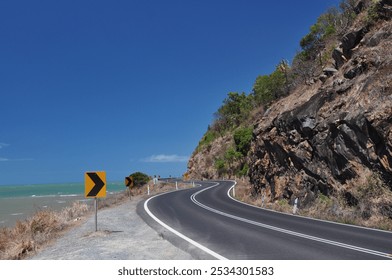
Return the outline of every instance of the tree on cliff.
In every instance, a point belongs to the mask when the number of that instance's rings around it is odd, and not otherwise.
[[[281,63],[277,65],[275,71],[268,75],[263,75],[257,77],[253,87],[252,95],[257,105],[268,105],[270,102],[288,94],[288,78],[289,66],[286,61],[282,61]]]
[[[221,130],[226,130],[234,128],[239,126],[242,122],[248,118],[250,112],[253,107],[252,102],[252,98],[248,96],[244,93],[230,92],[227,97],[224,101],[222,105],[215,114],[215,119],[216,117],[215,123],[221,126]]]

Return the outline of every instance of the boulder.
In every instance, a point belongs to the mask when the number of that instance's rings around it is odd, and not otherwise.
[[[324,81],[325,83],[328,78],[328,76],[324,74],[323,74],[319,76],[319,80],[324,83]]]
[[[382,41],[392,36],[392,30],[388,29],[381,29],[368,39],[366,41],[366,45],[370,47],[374,47],[379,45],[381,41]]]
[[[334,68],[330,67],[327,67],[323,69],[323,73],[329,77],[333,76],[334,74],[338,72],[338,70]]]
[[[335,68],[329,67],[327,67],[323,69],[323,75],[322,73],[319,77],[319,80],[323,82],[324,83],[328,78],[333,76],[334,74],[338,72]]]
[[[363,73],[367,71],[368,67],[368,63],[366,59],[364,58],[356,58],[358,59],[354,59],[351,64],[353,66],[349,68],[349,69],[345,71],[344,76],[346,79],[350,79],[350,80]]]
[[[343,51],[341,48],[335,48],[333,51],[332,56],[335,62],[335,66],[338,70],[347,60],[348,59],[344,56]]]
[[[343,36],[343,38],[341,42],[341,47],[345,58],[350,59],[352,55],[352,49],[356,47],[361,41],[366,33],[367,33],[367,28],[361,28],[361,29],[348,33],[347,34]]]

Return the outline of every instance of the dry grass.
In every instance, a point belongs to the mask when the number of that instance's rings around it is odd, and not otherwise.
[[[32,217],[23,221],[18,221],[14,227],[10,228],[1,228],[0,233],[0,259],[10,259],[12,260],[25,258],[35,252],[39,248],[43,246],[56,237],[65,230],[76,223],[77,221],[89,211],[89,207],[85,203],[75,202],[72,206],[64,208],[63,210],[57,212],[55,211],[45,210],[36,212]]]
[[[38,249],[43,247],[51,242],[63,234],[72,227],[79,224],[82,219],[93,213],[93,205],[92,200],[87,203],[76,201],[71,206],[65,208],[60,211],[44,210],[36,212],[33,216],[23,221],[18,221],[13,228],[0,228],[0,260],[17,260],[24,259],[33,255]],[[99,199],[98,204],[99,209],[115,206],[129,200],[138,197],[147,195],[147,185],[145,186],[112,194],[103,199]],[[150,195],[177,189],[174,183],[160,183],[155,188],[151,182]],[[190,187],[190,183],[178,183],[178,189],[181,189]]]
[[[377,175],[368,173],[364,175],[360,182],[354,182],[358,186],[353,192],[358,199],[359,197],[359,202],[357,206],[348,206],[344,198],[340,195],[337,197],[329,197],[319,194],[313,204],[306,208],[299,208],[296,215],[298,215],[337,222],[341,223],[357,225],[385,230],[392,230],[392,220],[381,213],[382,205],[391,205],[392,197],[392,193],[390,189],[382,183]],[[263,202],[260,194],[252,195],[252,188],[251,184],[245,181],[238,181],[236,188],[236,194],[235,198],[243,202],[260,207],[262,206]],[[292,214],[293,209],[293,205],[290,205],[286,199],[271,200],[268,193],[265,193],[264,208],[286,213]]]
[[[121,192],[117,192],[107,196],[107,197],[103,199],[99,199],[98,205],[98,209],[101,209],[110,207],[121,204],[122,203],[128,200],[129,200],[129,192],[127,191],[123,191]]]
[[[292,213],[292,208],[285,199],[277,200],[271,200],[270,193],[266,192],[263,194],[252,194],[252,186],[247,180],[241,179],[237,181],[235,194],[235,198],[245,203],[264,208],[287,213]],[[263,198],[264,195],[264,200]]]
[[[91,203],[76,201],[70,207],[66,207],[59,211],[47,210],[38,211],[31,217],[23,221],[17,221],[14,227],[10,228],[0,228],[0,259],[14,260],[27,258],[32,255],[38,250],[66,232],[70,228],[80,223],[81,219],[87,217],[93,210]],[[120,204],[129,199],[129,195],[125,192],[121,192],[109,195],[104,199],[99,199],[98,205],[100,209]]]

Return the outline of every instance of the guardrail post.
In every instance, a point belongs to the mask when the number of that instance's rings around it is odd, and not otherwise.
[[[298,199],[297,197],[294,202],[293,213],[295,215],[297,211]]]

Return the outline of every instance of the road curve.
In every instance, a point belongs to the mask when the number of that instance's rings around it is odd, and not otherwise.
[[[158,224],[179,237],[171,242],[176,243],[186,242],[195,250],[200,250],[212,258],[223,259],[245,259],[292,260],[296,259],[309,260],[317,259],[332,260],[336,259],[341,260],[346,259],[353,260],[392,259],[392,232],[381,231],[311,219],[279,213],[255,207],[236,201],[230,197],[229,191],[234,185],[234,181],[221,181],[217,182],[201,182],[199,187],[157,195],[144,202],[144,211]]]

